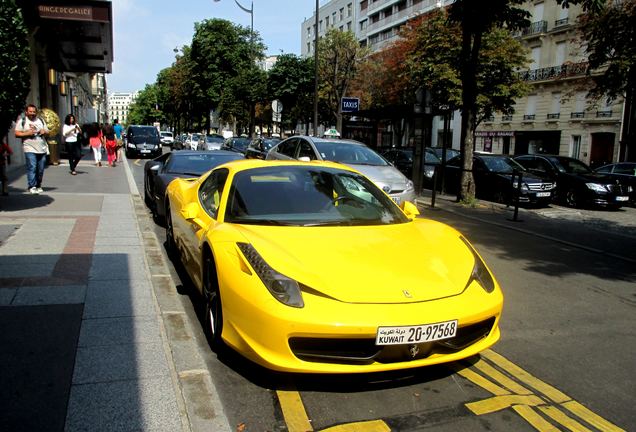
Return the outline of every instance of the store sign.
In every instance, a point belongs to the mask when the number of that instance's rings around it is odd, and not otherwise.
[[[86,21],[109,22],[109,12],[107,7],[95,6],[73,6],[51,5],[38,5],[38,13],[40,18],[47,19],[67,20]]]
[[[514,136],[514,131],[476,131],[475,134],[476,137],[499,137],[510,136]]]

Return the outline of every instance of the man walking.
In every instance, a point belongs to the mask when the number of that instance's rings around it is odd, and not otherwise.
[[[30,104],[26,108],[25,113],[17,120],[15,128],[15,136],[22,139],[23,149],[26,161],[26,165],[28,186],[28,192],[32,194],[39,194],[44,191],[41,187],[43,178],[47,151],[48,146],[44,138],[49,132],[44,121],[38,115],[36,105]]]

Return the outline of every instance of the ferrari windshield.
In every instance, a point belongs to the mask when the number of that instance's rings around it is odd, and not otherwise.
[[[407,218],[391,200],[371,182],[361,175],[345,170],[309,165],[307,166],[287,166],[265,167],[238,172],[235,176],[229,193],[225,221],[243,224],[309,226],[329,226],[382,225],[408,222]]]

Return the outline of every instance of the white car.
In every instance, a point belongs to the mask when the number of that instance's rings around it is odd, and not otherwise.
[[[160,131],[160,138],[162,145],[172,147],[174,143],[174,137],[172,132],[168,131]]]
[[[199,145],[200,138],[200,134],[196,133],[191,133],[190,135],[189,133],[184,144],[185,149],[193,150],[197,150]]]

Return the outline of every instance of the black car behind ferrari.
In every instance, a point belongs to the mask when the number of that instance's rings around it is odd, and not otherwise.
[[[629,187],[608,175],[594,172],[586,164],[575,158],[556,155],[534,154],[518,156],[513,159],[533,173],[539,175],[547,176],[557,182],[557,198],[568,205],[574,207],[589,205],[603,206],[609,208],[619,208],[629,201],[628,191]]]
[[[495,154],[474,154],[473,161],[473,174],[477,197],[486,200],[509,204],[518,196],[520,203],[544,206],[549,204],[555,195],[556,185],[553,181],[529,172],[507,155]],[[461,179],[461,157],[455,157],[448,161],[444,172],[446,189],[447,192],[454,193],[458,191]],[[519,188],[518,177],[519,173],[522,177],[521,185]],[[513,183],[513,173],[516,177]]]
[[[165,214],[165,191],[169,183],[174,179],[178,177],[182,178],[197,177],[221,164],[238,159],[243,159],[243,155],[239,153],[230,151],[202,151],[185,150],[166,153],[146,163],[144,169],[144,193],[146,205],[152,210],[153,214],[158,221],[163,221]]]

